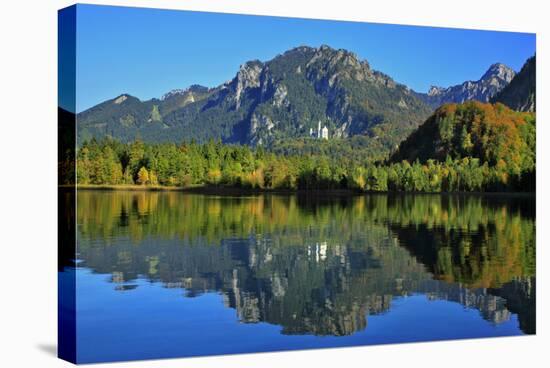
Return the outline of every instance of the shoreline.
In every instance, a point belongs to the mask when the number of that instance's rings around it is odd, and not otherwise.
[[[59,185],[58,188],[75,188],[78,192],[79,190],[90,191],[130,191],[137,192],[141,191],[146,192],[176,192],[202,194],[217,195],[243,195],[278,194],[291,195],[295,194],[302,195],[332,195],[339,196],[362,195],[366,194],[373,195],[471,195],[494,196],[506,196],[535,197],[537,192],[468,192],[464,191],[456,192],[416,192],[394,191],[362,191],[350,189],[329,189],[299,190],[272,189],[258,188],[243,188],[216,186],[197,186],[189,187],[155,186],[129,185],[108,185],[79,184],[75,185]]]

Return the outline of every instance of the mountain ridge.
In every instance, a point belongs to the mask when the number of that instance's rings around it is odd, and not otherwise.
[[[394,137],[403,138],[430,114],[430,108],[417,98],[412,90],[383,73],[372,69],[367,60],[360,60],[355,53],[341,49],[337,50],[325,45],[318,47],[300,46],[286,51],[267,61],[251,60],[242,64],[234,78],[216,87],[191,86],[185,89],[170,91],[161,97],[143,101],[127,93],[103,102],[78,114],[80,140],[104,136],[110,136],[127,141],[140,137],[153,141],[196,139],[200,141],[215,138],[229,143],[268,144],[276,139],[308,136],[310,129],[316,127],[319,121],[329,128],[331,137],[346,137],[361,134],[382,138],[383,144],[388,150],[399,142]],[[120,103],[114,103],[120,96],[125,96]]]
[[[427,104],[433,108],[436,108],[446,103],[462,103],[471,100],[475,100],[481,102],[489,102],[491,98],[508,85],[515,75],[515,71],[502,63],[497,62],[491,65],[478,81],[469,80],[457,85],[447,87],[431,86],[427,93],[417,93],[418,97],[422,99]]]

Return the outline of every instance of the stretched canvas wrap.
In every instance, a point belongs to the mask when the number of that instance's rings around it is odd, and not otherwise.
[[[75,363],[165,358],[536,334],[535,291],[536,63],[535,34],[104,6],[76,5],[59,11],[59,357]]]

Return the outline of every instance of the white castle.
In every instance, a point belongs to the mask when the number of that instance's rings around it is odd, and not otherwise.
[[[328,127],[327,129],[326,125],[321,128],[321,121],[319,121],[318,124],[318,128],[316,133],[314,133],[313,128],[310,128],[310,136],[319,139],[324,139],[328,140],[329,136]]]

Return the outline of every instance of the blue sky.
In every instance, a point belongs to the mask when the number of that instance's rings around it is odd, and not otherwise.
[[[492,63],[503,62],[518,71],[527,58],[535,53],[535,34],[437,28],[334,21],[223,14],[104,6],[79,5],[77,13],[77,87],[76,110],[80,111],[126,92],[143,100],[160,96],[169,90],[197,84],[213,87],[233,78],[241,64],[248,60],[257,59],[265,61],[291,48],[301,45],[318,46],[325,44],[335,48],[343,48],[354,52],[362,59],[369,60],[370,66],[423,93],[432,85],[446,86],[479,79]]]

